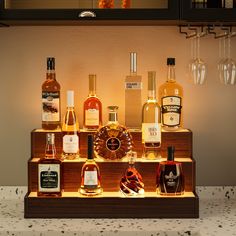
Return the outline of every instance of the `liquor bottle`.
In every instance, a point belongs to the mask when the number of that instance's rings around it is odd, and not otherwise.
[[[113,8],[114,6],[114,0],[99,0],[99,8]]]
[[[142,177],[135,167],[134,165],[137,157],[137,153],[131,151],[127,154],[129,162],[129,166],[125,172],[125,173],[120,182],[120,191],[126,196],[132,196],[143,195],[144,193],[144,184],[142,178]]]
[[[83,108],[84,114],[84,123],[83,125],[85,130],[97,130],[102,124],[102,104],[98,97],[96,95],[96,75],[92,74],[90,74],[89,77],[89,94],[87,99],[85,100],[84,105],[84,110]]]
[[[131,0],[122,0],[122,8],[130,8],[131,6]]]
[[[233,0],[224,0],[224,7],[227,8],[233,8],[234,2],[233,4]]]
[[[48,130],[53,130],[59,128],[60,128],[61,117],[60,104],[60,85],[57,81],[56,79],[55,68],[55,58],[47,58],[47,69],[46,80],[42,85],[42,128]]]
[[[174,153],[175,149],[172,145],[167,148],[168,150],[168,155],[167,160],[168,161],[160,162],[157,170],[157,182],[156,180],[157,186],[157,192],[162,195],[180,195],[184,193],[184,177],[182,167],[182,163],[178,162],[174,160]]]
[[[159,87],[159,100],[161,104],[161,115],[162,125],[165,130],[168,130],[173,131],[179,129],[183,126],[183,121],[181,111],[182,111],[183,87],[177,83],[175,77],[175,58],[167,58],[167,65],[168,69],[167,78],[166,82]]]
[[[102,193],[101,182],[101,177],[99,168],[97,164],[94,159],[93,144],[93,135],[89,134],[91,135],[88,135],[88,154],[87,159],[82,168],[81,175],[81,183],[80,192],[81,194],[90,196],[91,195],[97,195]]]
[[[107,124],[99,129],[96,133],[95,136],[94,146],[96,155],[105,159],[111,160],[115,160],[120,159],[126,156],[126,155],[132,148],[133,144],[132,137],[128,130],[127,130],[125,126],[120,125],[118,121],[117,114],[118,106],[108,106],[109,114],[109,120]]]
[[[62,175],[62,165],[60,160],[56,158],[55,138],[55,134],[53,133],[47,133],[46,136],[46,141],[45,156],[39,160],[38,165],[38,188],[37,195],[40,196],[52,196],[56,197],[61,196],[62,191],[61,187]]]
[[[142,89],[142,77],[138,75],[137,74],[137,53],[131,51],[130,56],[130,75],[126,76],[125,83],[125,126],[128,128],[139,129],[141,128],[142,118],[142,99],[141,95]]]
[[[207,7],[210,8],[222,8],[223,6],[222,2],[224,1],[220,0],[207,0]]]
[[[192,8],[206,8],[207,6],[207,0],[193,0],[192,3]]]
[[[62,126],[63,142],[63,156],[65,159],[69,159],[71,160],[76,158],[79,154],[79,127],[78,123],[74,109],[74,91],[70,90],[68,91],[67,92],[67,109],[63,122]]]
[[[143,105],[142,116],[142,135],[143,153],[143,157],[149,159],[157,159],[161,157],[160,155],[161,139],[161,121],[160,114],[161,116],[160,107],[156,98],[156,72],[152,71],[148,73],[148,98],[147,102]]]

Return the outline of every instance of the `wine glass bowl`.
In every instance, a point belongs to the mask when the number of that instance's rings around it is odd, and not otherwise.
[[[229,58],[228,58],[224,60],[224,63],[222,63],[222,69],[221,67],[222,75],[221,81],[226,85],[235,85],[236,83],[236,63],[233,59]]]

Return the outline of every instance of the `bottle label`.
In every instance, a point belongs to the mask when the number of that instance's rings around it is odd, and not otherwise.
[[[132,89],[137,90],[141,90],[142,88],[142,82],[125,82],[125,89],[128,90],[134,90]]]
[[[111,151],[115,151],[119,149],[121,145],[121,144],[120,140],[114,137],[111,138],[110,138],[106,141],[106,145],[107,149]]]
[[[177,96],[167,96],[162,98],[162,119],[163,125],[169,126],[171,127],[180,125],[181,113],[181,107],[182,109],[181,102],[181,98]]]
[[[78,152],[79,148],[79,139],[78,135],[74,134],[76,135],[64,135],[63,138],[63,151],[66,153],[74,153],[76,154]]]
[[[56,121],[60,121],[59,107],[60,101],[60,93],[58,92],[42,92],[42,121],[50,121],[48,122]]]
[[[85,125],[88,126],[99,126],[99,110],[95,109],[89,109],[85,111]]]
[[[87,188],[92,189],[97,188],[98,182],[97,171],[85,171],[84,174],[84,187]]]
[[[159,123],[142,123],[142,139],[144,143],[160,143],[161,141],[161,124]]]
[[[41,192],[60,192],[60,165],[58,164],[39,164],[38,167],[38,184],[39,182],[38,190]]]
[[[169,187],[174,187],[176,186],[179,175],[177,174],[178,175],[174,175],[172,171],[170,171],[169,175],[165,175],[166,186]]]

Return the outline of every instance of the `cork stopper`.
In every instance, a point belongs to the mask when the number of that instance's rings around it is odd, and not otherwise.
[[[46,136],[46,143],[49,145],[54,145],[55,141],[55,134],[53,133],[47,133]]]
[[[47,60],[47,70],[55,70],[55,58],[53,57],[48,57]]]
[[[148,74],[148,90],[151,91],[155,91],[156,89],[156,72],[154,71],[149,71]]]

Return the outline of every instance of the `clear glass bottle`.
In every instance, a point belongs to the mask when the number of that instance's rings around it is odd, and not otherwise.
[[[93,135],[89,134],[91,135],[88,135],[88,154],[87,159],[82,168],[81,175],[81,185],[80,190],[79,190],[81,194],[89,196],[101,194],[102,193],[101,182],[101,176],[99,168],[97,164],[94,159],[93,142]]]
[[[129,162],[129,166],[125,172],[125,173],[120,182],[120,191],[126,196],[134,196],[143,195],[144,193],[144,184],[142,178],[142,177],[135,167],[134,165],[137,157],[137,153],[131,151],[127,154]]]
[[[57,81],[56,79],[55,68],[55,58],[51,57],[47,58],[47,69],[46,80],[42,85],[42,128],[48,130],[52,130],[60,128],[61,124],[61,120],[60,99],[60,85]]]
[[[132,137],[128,130],[127,130],[125,126],[120,125],[118,121],[117,114],[118,106],[108,106],[109,114],[109,120],[107,124],[99,129],[95,134],[94,145],[96,155],[105,159],[112,160],[116,160],[121,159],[126,156],[126,155],[132,148],[133,144]]]
[[[143,105],[142,114],[142,137],[143,153],[143,157],[149,159],[157,159],[161,157],[160,155],[161,141],[161,134],[160,107],[157,101],[156,96],[156,72],[154,71],[150,71],[152,72],[148,72],[148,98],[147,102]]]
[[[167,81],[159,87],[159,100],[161,104],[161,111],[162,117],[161,115],[162,125],[165,130],[173,131],[179,129],[184,126],[183,125],[182,111],[183,95],[183,90],[182,86],[177,83],[175,77],[175,58],[167,58],[167,66],[168,68]]]
[[[83,125],[84,129],[89,130],[97,130],[102,124],[102,104],[99,98],[97,97],[96,92],[96,75],[94,74],[90,74],[89,77],[89,93],[88,97],[85,101],[84,103],[83,114],[84,112],[83,119],[84,120]]]
[[[156,180],[157,186],[157,192],[162,195],[182,195],[184,192],[184,176],[182,168],[182,163],[178,162],[174,160],[174,153],[175,149],[172,145],[168,147],[168,152],[167,161],[161,162],[159,164],[157,171],[157,182]]]
[[[125,126],[130,129],[139,129],[141,128],[142,120],[142,98],[141,94],[142,90],[142,77],[138,75],[137,74],[137,53],[135,52],[131,52],[130,55],[130,75],[126,76],[125,83]]]
[[[72,90],[68,90],[67,93],[67,109],[63,122],[62,126],[63,142],[63,158],[67,159],[72,160],[78,157],[79,155],[79,127],[76,115],[74,109],[74,91]]]
[[[62,192],[61,186],[62,176],[62,167],[61,160],[57,159],[56,157],[55,138],[55,134],[53,133],[47,133],[46,135],[46,139],[45,156],[39,160],[38,165],[38,188],[37,195],[40,196],[48,196],[57,197],[61,196]]]

